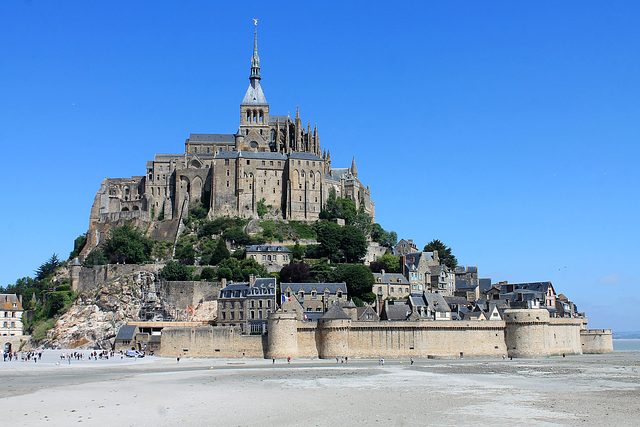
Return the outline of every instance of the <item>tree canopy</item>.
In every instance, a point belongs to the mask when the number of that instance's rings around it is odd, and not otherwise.
[[[355,226],[347,225],[343,227],[335,223],[329,222],[317,222],[315,226],[318,237],[317,239],[320,244],[320,249],[321,255],[327,257],[333,262],[345,261],[351,263],[360,262],[366,253],[367,247],[367,239],[363,232]]]
[[[310,269],[309,265],[304,262],[294,262],[284,266],[280,272],[280,281],[283,283],[305,283],[309,282],[310,278]]]
[[[367,266],[360,264],[340,264],[330,275],[330,280],[333,282],[345,282],[347,285],[349,296],[361,298],[366,294],[371,292],[374,282],[374,278],[372,272]]]
[[[190,271],[188,267],[180,262],[174,261],[168,261],[160,272],[160,274],[165,280],[170,281],[185,281],[192,280],[192,276]]]
[[[111,263],[141,263],[150,260],[151,252],[153,248],[153,241],[143,235],[141,231],[132,227],[128,224],[113,229],[109,238],[102,247],[102,251]]]
[[[455,268],[457,265],[457,261],[456,257],[452,253],[452,249],[439,240],[435,239],[430,242],[424,247],[424,251],[427,252],[437,251],[440,262],[444,264],[451,269]]]

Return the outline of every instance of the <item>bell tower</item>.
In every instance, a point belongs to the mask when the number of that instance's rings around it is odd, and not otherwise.
[[[242,145],[237,149],[245,151],[270,151],[269,140],[270,133],[269,120],[269,107],[260,84],[260,61],[257,49],[257,19],[254,19],[255,28],[254,33],[254,46],[251,67],[250,83],[240,107],[241,111],[240,133],[244,136]]]

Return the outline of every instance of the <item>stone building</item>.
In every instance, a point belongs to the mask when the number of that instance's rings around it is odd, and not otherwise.
[[[432,252],[414,252],[405,254],[401,258],[401,265],[405,276],[411,284],[412,292],[422,292],[429,289],[431,284],[431,268],[441,265],[440,263],[437,250]]]
[[[291,250],[285,246],[279,245],[251,245],[246,247],[245,256],[248,259],[253,259],[258,263],[266,267],[269,273],[278,272],[286,265],[290,263],[291,259]]]
[[[410,253],[414,253],[418,252],[417,246],[412,239],[404,240],[406,239],[401,239],[394,248],[394,252],[396,256],[401,257]]]
[[[109,224],[122,220],[135,220],[144,224],[156,219],[179,219],[187,214],[189,205],[201,204],[208,208],[210,218],[224,216],[248,218],[259,218],[258,211],[267,218],[309,221],[317,220],[331,190],[335,190],[337,196],[350,199],[374,218],[376,210],[369,189],[359,181],[355,158],[349,168],[336,168],[332,167],[330,151],[321,150],[317,126],[304,126],[297,110],[295,118],[272,114],[261,85],[260,64],[257,48],[257,32],[256,28],[249,86],[240,105],[240,121],[236,132],[225,134],[191,134],[185,143],[185,151],[181,154],[156,154],[154,160],[147,162],[145,175],[128,178],[107,178],[103,182],[92,207],[87,244],[81,255],[81,260],[107,236]]]
[[[383,270],[379,273],[373,273],[374,279],[374,284],[371,291],[376,294],[379,300],[384,300],[390,297],[399,298],[403,298],[411,293],[410,284],[406,277],[399,273],[387,273]]]
[[[345,283],[281,283],[282,294],[284,298],[296,298],[306,312],[314,312],[323,313],[327,311],[332,305],[337,303],[342,304],[347,301],[347,288]]]
[[[232,283],[222,288],[218,301],[218,325],[225,326],[239,326],[242,333],[262,333],[266,331],[268,315],[276,310],[276,278],[256,278],[252,277],[249,283]]]
[[[0,336],[23,336],[22,314],[23,316],[22,297],[15,294],[0,294]]]

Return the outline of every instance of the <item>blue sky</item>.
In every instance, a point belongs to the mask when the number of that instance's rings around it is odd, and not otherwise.
[[[490,2],[287,2],[47,1],[0,2],[0,140],[4,153],[0,218],[0,285],[30,274],[54,252],[66,259],[75,238],[87,230],[90,206],[103,178],[141,175],[155,153],[181,153],[189,133],[235,133],[239,123],[239,106],[249,81],[254,19],[258,17],[262,83],[272,114],[294,114],[298,105],[304,123],[318,124],[321,146],[331,151],[333,167],[348,165],[355,154],[361,181],[371,186],[378,222],[403,238],[413,238],[420,247],[436,237],[451,246],[461,265],[479,265],[480,275],[498,281],[552,281],[557,292],[567,295],[590,317],[589,327],[610,327],[619,331],[640,329],[634,316],[640,301],[639,199],[640,83],[640,3],[630,1]]]

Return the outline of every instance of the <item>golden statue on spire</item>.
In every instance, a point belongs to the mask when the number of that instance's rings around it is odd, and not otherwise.
[[[258,19],[254,18],[252,18],[254,22],[255,26],[257,26]]]

